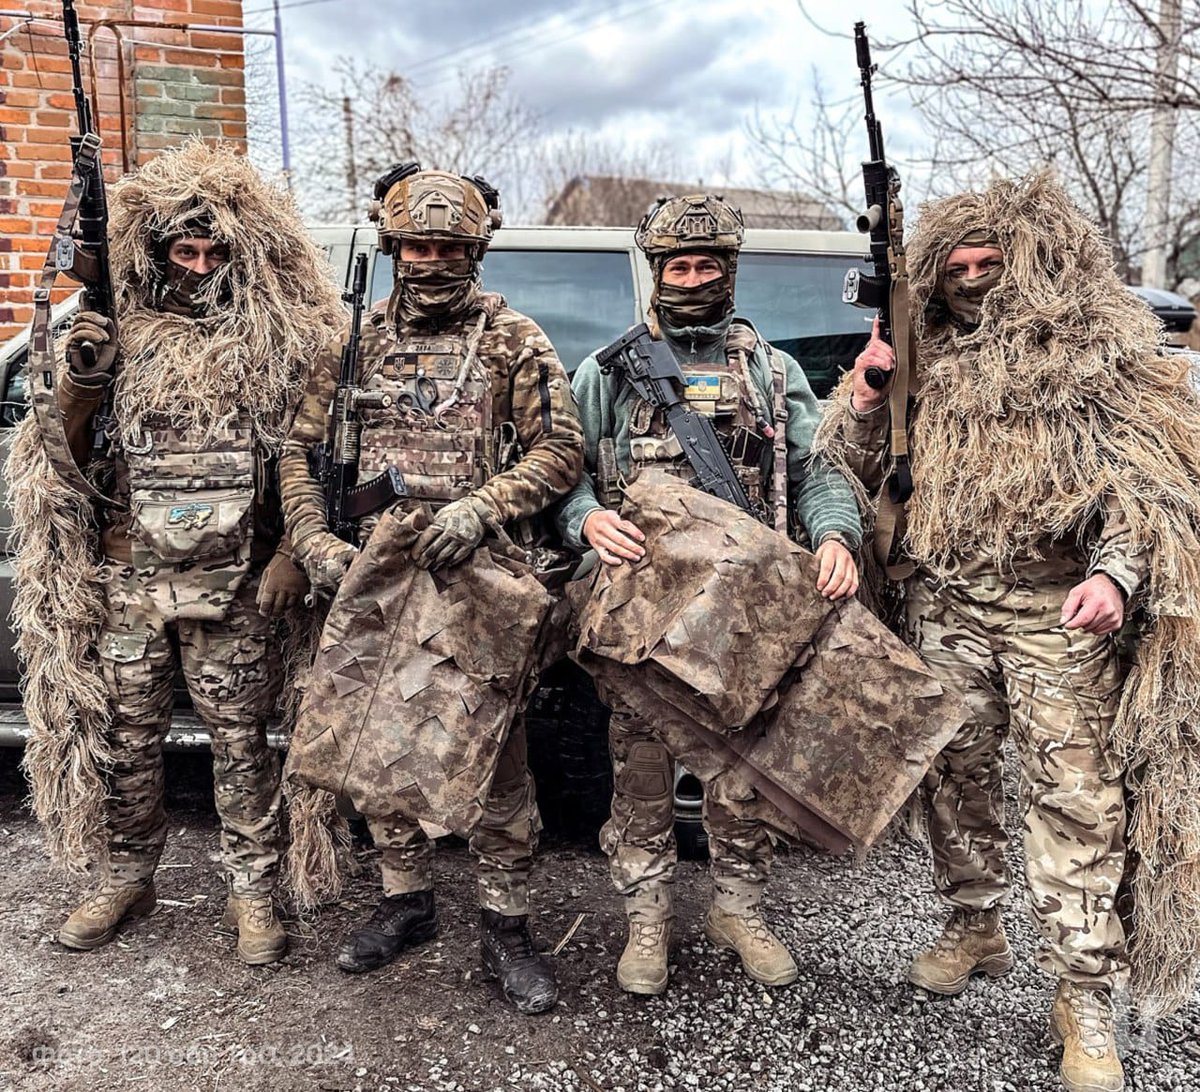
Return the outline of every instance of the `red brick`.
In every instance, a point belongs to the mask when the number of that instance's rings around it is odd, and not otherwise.
[[[168,64],[196,68],[206,68],[217,67],[223,60],[223,56],[215,52],[192,49],[164,49],[163,54],[163,60]]]
[[[40,76],[31,71],[13,72],[12,77],[13,86],[20,88],[31,88],[41,90],[70,91],[72,86],[70,77],[59,73],[43,71]]]

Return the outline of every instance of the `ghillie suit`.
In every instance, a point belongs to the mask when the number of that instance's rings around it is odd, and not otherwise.
[[[1003,624],[1013,609],[1045,611],[1046,632],[1061,635],[1057,606],[1069,585],[1101,571],[1135,600],[1141,631],[1133,666],[1118,697],[1106,697],[1095,725],[1103,760],[1120,768],[1100,772],[1118,818],[1112,860],[1119,880],[1124,818],[1119,789],[1121,775],[1131,803],[1127,839],[1135,898],[1130,941],[1135,996],[1147,1014],[1170,1012],[1187,1000],[1200,964],[1200,502],[1200,411],[1185,359],[1161,356],[1156,319],[1115,277],[1108,244],[1050,176],[1042,174],[927,204],[908,251],[920,378],[910,433],[914,487],[902,545],[918,570],[907,582],[909,622],[921,651],[938,655],[957,646],[950,616],[968,611],[979,625]],[[858,476],[871,494],[888,472],[881,455],[886,413],[852,410],[847,377],[820,429],[815,449]],[[947,256],[958,243],[981,229],[993,235],[1004,256],[1004,277],[985,295],[975,330],[951,322],[937,290]],[[1074,667],[1055,665],[1048,676],[1057,688],[1033,703],[1034,714],[1050,718],[1065,681],[1071,691]],[[1036,848],[1028,834],[1029,856],[1069,852],[1061,835]],[[1112,643],[1097,638],[1094,654],[1112,661],[1119,686]],[[1007,720],[1007,712],[984,700],[977,714]],[[1050,747],[1039,759],[1051,767],[1060,748]],[[1018,652],[1019,665],[1036,662]]]
[[[141,586],[164,598],[182,568],[147,554],[131,521],[153,519],[151,503],[130,505],[130,452],[146,457],[165,428],[197,448],[238,433],[238,448],[252,452],[255,524],[269,508],[267,466],[279,452],[290,406],[301,392],[309,363],[344,320],[325,260],[300,227],[298,211],[286,195],[267,185],[243,157],[194,141],[161,156],[110,188],[111,263],[120,333],[109,447],[105,456],[90,457],[88,436],[80,451],[90,478],[118,503],[97,512],[53,472],[32,413],[18,427],[6,471],[13,511],[16,645],[25,671],[24,701],[32,732],[23,761],[32,785],[32,802],[54,860],[75,873],[108,861],[107,823],[113,713],[97,650],[120,568],[137,569]],[[167,285],[165,254],[170,238],[199,234],[228,245],[230,260],[205,280],[192,317],[159,308]],[[221,588],[220,564],[210,564],[210,586],[195,592],[193,605],[214,604],[236,590]],[[278,538],[278,528],[255,527],[252,569]],[[289,648],[299,641],[299,616],[284,620]],[[109,650],[129,659],[129,648]],[[213,526],[223,519],[219,501]]]

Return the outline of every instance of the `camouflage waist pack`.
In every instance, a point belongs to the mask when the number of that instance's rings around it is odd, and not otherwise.
[[[164,617],[215,620],[223,619],[250,566],[255,492],[253,434],[247,419],[223,427],[215,438],[200,449],[183,433],[167,424],[148,426],[134,443],[126,442],[122,452],[128,471],[134,563],[140,579]]]
[[[742,817],[762,820],[787,840],[803,840],[835,852],[871,846],[965,718],[959,702],[939,684],[920,659],[858,602],[830,603],[815,591],[817,565],[812,555],[733,506],[661,475],[644,475],[629,487],[622,513],[646,533],[647,558],[636,566],[603,567],[580,617],[581,635],[575,658],[594,676],[602,694],[618,694],[727,808]]]
[[[535,675],[542,632],[554,601],[513,547],[489,537],[465,563],[435,573],[418,568],[408,555],[414,540],[430,520],[427,508],[402,515],[386,511],[346,576],[331,607],[292,737],[286,776],[345,798],[364,816],[382,818],[397,814],[467,835],[478,824],[510,726],[526,700]]]

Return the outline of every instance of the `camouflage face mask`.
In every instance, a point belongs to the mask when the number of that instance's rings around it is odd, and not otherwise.
[[[659,282],[656,295],[656,307],[660,317],[667,326],[678,328],[715,325],[733,310],[732,279],[727,273],[712,280],[696,286],[688,287]]]
[[[153,305],[157,310],[187,318],[201,318],[206,316],[210,309],[210,303],[227,304],[231,298],[227,278],[223,278],[217,287],[215,299],[212,287],[214,281],[222,271],[220,267],[203,274],[196,272],[173,261],[167,260],[164,264],[164,271],[154,290]]]
[[[466,310],[477,288],[477,264],[471,257],[447,261],[395,261],[395,270],[399,285],[401,313],[408,320],[432,319],[455,315]]]
[[[969,331],[978,328],[983,299],[1000,281],[1005,271],[1002,263],[975,277],[943,274],[940,283],[940,292],[953,321],[961,328]]]

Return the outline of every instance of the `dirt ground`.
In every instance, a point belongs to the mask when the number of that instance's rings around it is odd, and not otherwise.
[[[77,901],[80,886],[51,872],[23,800],[15,752],[0,752],[0,829],[5,861],[0,902],[0,966],[5,1004],[0,1036],[0,1090],[196,1089],[248,1092],[300,1089],[477,1092],[504,1089],[605,1092],[663,1089],[966,1089],[993,1092],[1057,1088],[1044,1017],[1052,987],[1029,964],[1030,929],[1015,911],[1011,928],[1023,965],[1004,982],[979,984],[971,996],[934,1004],[901,983],[906,959],[936,933],[942,915],[927,891],[922,853],[899,845],[857,867],[801,852],[779,860],[767,910],[803,964],[802,980],[789,990],[768,992],[750,983],[699,937],[708,891],[700,864],[681,865],[675,968],[667,997],[641,1000],[618,992],[612,973],[624,939],[623,922],[601,856],[588,846],[550,841],[537,868],[533,898],[539,942],[553,948],[583,919],[555,959],[563,999],[551,1015],[529,1020],[512,1012],[477,971],[476,905],[467,854],[461,846],[442,849],[437,870],[441,935],[378,974],[352,978],[333,967],[333,952],[347,926],[367,916],[377,897],[375,854],[360,850],[364,873],[349,885],[344,900],[311,923],[289,919],[290,954],[280,965],[250,969],[236,961],[232,937],[216,929],[225,898],[214,860],[216,826],[203,759],[174,756],[169,766],[171,835],[158,880],[159,907],[151,917],[127,926],[116,943],[92,953],[69,952],[54,942],[55,930]],[[1128,1031],[1131,1089],[1200,1089],[1200,1020],[1194,1007],[1159,1029]]]

